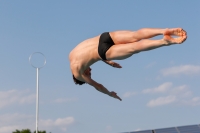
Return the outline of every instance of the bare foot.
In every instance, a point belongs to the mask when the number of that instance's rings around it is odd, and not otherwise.
[[[110,96],[114,98],[119,99],[121,102],[122,100],[118,95],[117,97],[117,93],[112,91],[111,93],[110,91]]]
[[[169,35],[164,35],[164,39],[163,37],[164,41],[166,41],[167,44],[179,44],[183,43],[186,39],[188,37],[184,36],[176,38],[173,38]]]
[[[170,29],[166,29],[166,32],[165,30],[164,35],[168,35],[181,36],[186,36],[187,35],[186,31],[181,28],[172,28]]]
[[[171,44],[178,44],[182,43],[187,39],[187,35],[186,31],[185,31],[181,28],[175,28],[171,29],[166,29],[166,31],[164,33],[164,37],[163,38],[165,42],[166,40],[166,43],[170,45]],[[179,36],[177,38],[173,38],[172,35],[177,36]]]

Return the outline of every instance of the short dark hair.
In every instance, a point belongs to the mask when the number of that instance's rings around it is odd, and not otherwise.
[[[73,74],[73,77],[74,83],[80,85],[85,84],[85,82],[83,82],[75,78]]]

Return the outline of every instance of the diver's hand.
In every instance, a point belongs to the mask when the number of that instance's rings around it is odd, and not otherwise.
[[[122,100],[118,95],[117,97],[117,92],[116,94],[113,90],[112,93],[111,91],[109,95],[114,98],[119,99],[121,102]]]
[[[121,65],[117,63],[112,61],[111,63],[110,61],[110,64],[112,67],[121,68],[123,67]]]

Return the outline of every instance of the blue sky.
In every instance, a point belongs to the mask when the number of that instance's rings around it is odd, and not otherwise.
[[[200,1],[196,0],[175,1],[171,0],[163,1],[138,1],[119,1],[109,0],[94,1],[58,0],[28,1],[22,0],[15,1],[0,0],[0,58],[1,64],[0,75],[0,133],[10,133],[16,129],[23,129],[27,128],[35,130],[35,112],[36,70],[29,63],[28,58],[34,52],[42,52],[46,57],[47,63],[45,67],[40,70],[40,89],[39,130],[55,133],[111,133],[161,128],[196,124],[200,124],[199,110],[200,112],[200,62],[199,58],[200,54],[199,37],[200,25],[200,7],[199,9]],[[168,28],[181,27],[187,31],[188,35],[187,41],[180,45],[175,45],[137,54],[128,59],[117,61],[124,68],[120,69],[115,69],[102,62],[98,62],[92,66],[92,77],[111,91],[115,91],[122,98],[121,102],[106,95],[99,93],[95,89],[88,85],[79,86],[74,84],[72,78],[69,66],[68,57],[69,52],[79,43],[84,40],[100,34],[105,31],[126,30],[135,30],[146,28]],[[153,39],[163,38],[160,36]]]

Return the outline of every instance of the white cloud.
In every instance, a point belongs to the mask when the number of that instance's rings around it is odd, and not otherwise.
[[[193,99],[192,97],[191,103],[195,106],[196,105],[200,105],[200,97],[194,97]]]
[[[186,105],[196,106],[200,105],[200,97],[193,97],[192,99],[183,101]]]
[[[164,83],[159,86],[155,88],[150,89],[146,89],[141,92],[145,93],[156,93],[165,92],[169,90],[172,85],[172,83],[171,82],[168,82]]]
[[[143,129],[139,128],[134,131],[141,131]]]
[[[163,76],[178,75],[182,74],[187,75],[189,75],[200,74],[200,66],[190,65],[180,65],[182,66],[177,66],[169,68],[168,68],[161,70],[161,72]]]
[[[169,104],[175,101],[176,99],[176,97],[174,96],[169,96],[165,97],[160,97],[156,99],[152,100],[150,100],[147,104],[147,106],[152,107],[163,105]]]
[[[190,91],[188,86],[186,85],[182,85],[177,87],[171,88],[170,93],[172,95],[176,95],[181,98],[192,96],[192,91]]]
[[[136,95],[136,92],[127,92],[123,94],[123,97],[126,98]]]
[[[69,125],[74,122],[74,118],[72,117],[68,117],[64,118],[59,118],[55,121],[55,125],[58,126],[62,126]]]
[[[156,65],[156,62],[152,62],[146,66],[146,68],[150,68]]]
[[[112,131],[112,127],[109,125],[107,126],[106,127],[106,131],[110,131],[108,132]]]
[[[6,114],[0,115],[0,125],[1,125],[0,129],[0,133],[11,133],[11,132],[16,130],[16,129],[20,130],[21,129],[28,129],[26,128],[33,129],[35,127],[34,124],[35,117],[31,115],[27,115],[15,113],[16,114]]]
[[[17,126],[2,126],[4,127],[0,127],[0,133],[12,133],[13,131],[17,131],[15,130],[20,128]]]
[[[54,128],[57,129],[58,129],[65,132],[69,127],[70,126],[74,123],[75,123],[75,119],[72,117],[67,117],[63,118],[59,118],[55,120],[47,119],[49,120],[40,120],[40,124],[41,128],[48,129],[50,130]]]
[[[5,108],[3,107],[9,106],[13,104],[27,104],[34,103],[35,101],[35,94],[29,93],[31,92],[27,89],[28,90],[17,90],[13,89],[13,90],[4,91],[0,91],[0,108]]]
[[[53,101],[56,103],[62,103],[73,102],[79,100],[76,98],[60,98]]]
[[[16,129],[20,130],[23,129],[27,129],[27,128],[31,130],[31,131],[35,131],[35,116],[31,115],[27,115],[15,113],[16,114],[6,114],[0,115],[0,125],[1,125],[0,129],[0,133],[11,133],[11,132],[16,130]],[[39,120],[38,126],[39,130],[53,131],[62,132],[66,132],[71,125],[75,122],[75,119],[72,117],[67,117],[63,118],[59,118],[55,120],[49,119],[44,120],[44,119]]]
[[[146,89],[142,91],[143,93],[150,94],[158,94],[163,93],[161,94],[166,96],[161,96],[157,98],[151,99],[147,104],[148,107],[152,107],[164,105],[170,104],[175,102],[179,104],[184,104],[193,106],[198,105],[200,105],[200,98],[198,97],[194,97],[193,93],[192,92],[187,85],[183,85],[174,87],[172,83],[168,82],[163,84],[162,84],[159,86],[152,89]]]

